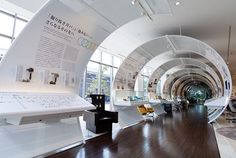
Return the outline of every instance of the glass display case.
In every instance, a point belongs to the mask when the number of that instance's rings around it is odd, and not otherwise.
[[[138,105],[148,103],[148,99],[143,91],[124,90],[116,90],[115,92],[114,105],[121,106],[127,106]]]

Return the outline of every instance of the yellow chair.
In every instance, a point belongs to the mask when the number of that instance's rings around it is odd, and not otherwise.
[[[147,108],[148,113],[153,113],[154,111],[155,110],[151,107],[147,107],[146,110]]]
[[[154,113],[154,109],[150,106],[146,105],[147,106],[143,105],[141,105],[137,107],[138,110],[140,114],[144,115],[148,115],[149,114]]]
[[[140,114],[142,115],[146,115],[148,112],[145,106],[143,105],[139,105],[137,108]]]
[[[154,108],[149,104],[144,104],[145,107],[148,112],[149,113],[153,113],[154,112]]]

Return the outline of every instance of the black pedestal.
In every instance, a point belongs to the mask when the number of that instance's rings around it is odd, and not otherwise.
[[[105,95],[91,95],[92,100],[92,104],[96,106],[96,110],[92,110],[84,111],[84,116],[83,118],[85,122],[86,120],[86,129],[87,129],[97,134],[99,133],[108,132],[112,132],[112,123],[118,123],[118,112],[106,111],[105,110]]]
[[[168,103],[163,103],[163,105],[165,112],[170,113],[172,113],[172,104]]]

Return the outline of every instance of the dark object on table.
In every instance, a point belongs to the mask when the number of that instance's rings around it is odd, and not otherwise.
[[[59,74],[57,73],[51,73],[52,77],[53,75],[53,80],[48,83],[51,84],[56,85],[57,79],[59,78]]]
[[[170,103],[162,103],[162,105],[164,108],[165,112],[170,113],[172,113],[172,104]]]
[[[118,112],[106,111],[105,110],[105,95],[98,95],[92,94],[94,95],[90,95],[90,96],[92,100],[92,104],[95,105],[96,109],[94,110],[90,110],[84,111],[84,115],[83,120],[86,121],[86,129],[87,129],[97,134],[99,133],[108,132],[112,132],[112,123],[118,123]]]
[[[28,79],[23,79],[22,82],[30,82],[32,78],[32,74],[34,71],[34,69],[33,68],[29,68],[25,70],[29,73],[29,75]]]

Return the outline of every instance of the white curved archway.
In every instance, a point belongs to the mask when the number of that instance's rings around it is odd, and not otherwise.
[[[177,58],[175,59],[171,59],[167,62],[156,69],[154,70],[149,78],[148,85],[149,85],[148,90],[148,92],[155,92],[157,84],[153,84],[155,83],[160,80],[160,79],[163,75],[172,74],[177,71],[181,69],[183,69],[187,67],[194,66],[200,68],[205,71],[209,72],[210,74],[218,85],[218,89],[223,89],[222,81],[221,77],[217,76],[220,75],[216,73],[213,68],[202,62],[195,59],[189,58]],[[171,66],[172,67],[168,67],[168,62],[171,62]],[[174,62],[176,61],[174,60],[179,60],[179,62]],[[173,64],[172,61],[173,61],[174,61]],[[166,66],[167,63],[167,68]]]
[[[174,54],[180,54],[183,52],[188,52],[195,53],[204,57],[210,61],[216,67],[220,74],[222,79],[224,80],[223,85],[224,83],[223,96],[224,108],[219,112],[215,115],[214,119],[209,120],[212,121],[219,116],[219,113],[222,113],[228,102],[231,92],[232,83],[230,74],[227,66],[224,61],[215,50],[210,47],[202,42],[195,39],[189,37],[173,35],[168,36],[160,37],[155,40],[156,45],[157,49],[153,54],[147,53],[144,51],[135,51],[128,56],[124,61],[118,71],[114,81],[113,90],[120,89],[120,88],[128,90],[134,90],[134,85],[138,74],[147,62],[152,58],[160,54],[168,52]],[[217,60],[211,60],[213,56]],[[209,102],[207,106],[210,106]]]
[[[173,93],[171,92],[175,91],[176,93],[175,95],[180,93],[177,88],[176,85],[181,86],[185,86],[181,84],[182,80],[189,78],[193,80],[193,78],[197,78],[197,75],[199,75],[199,79],[200,79],[204,80],[211,88],[213,92],[214,90],[216,94],[217,89],[217,85],[209,74],[207,74],[207,72],[202,71],[199,69],[191,69],[191,71],[186,71],[186,69],[182,69],[184,70],[177,71],[172,78],[172,76],[170,76],[165,82],[163,88],[163,94],[170,97],[170,99],[172,95],[173,97]]]

